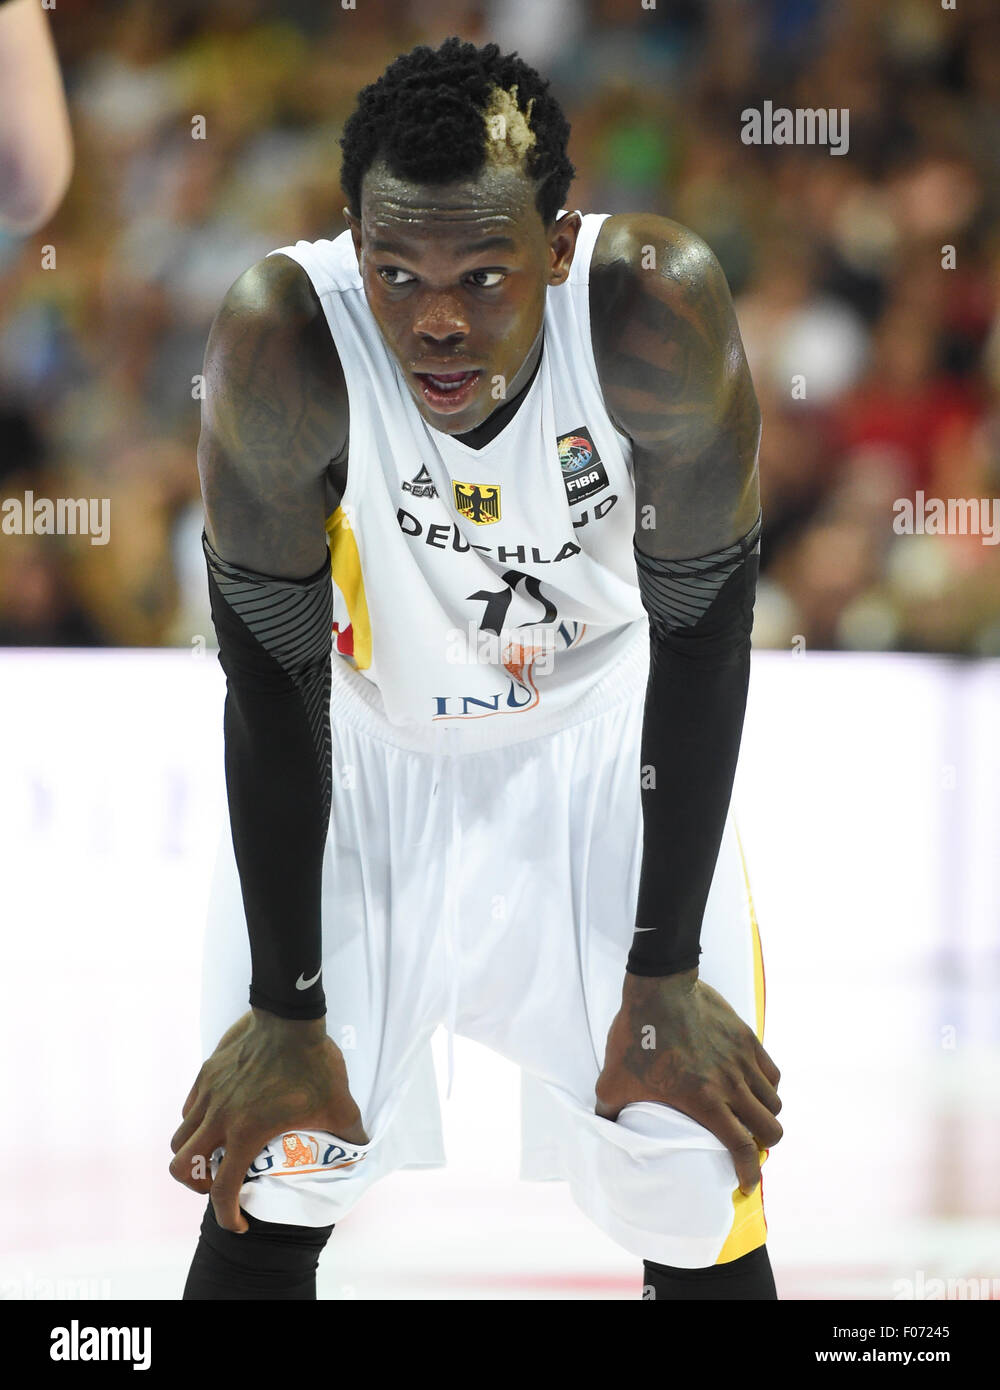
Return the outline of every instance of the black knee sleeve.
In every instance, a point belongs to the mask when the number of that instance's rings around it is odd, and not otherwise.
[[[265,1222],[243,1211],[250,1228],[241,1235],[219,1227],[210,1201],[202,1221],[200,1236],[181,1301],[212,1300],[307,1301],[316,1299],[316,1273],[319,1257],[335,1226],[309,1227]]]
[[[703,1268],[691,1269],[664,1266],[650,1261],[644,1261],[644,1297],[659,1300],[690,1301],[751,1300],[777,1301],[777,1294],[766,1246],[762,1245],[732,1261]]]

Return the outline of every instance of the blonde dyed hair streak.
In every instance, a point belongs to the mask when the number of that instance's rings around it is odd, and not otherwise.
[[[516,84],[507,89],[495,87],[488,105],[484,112],[487,162],[496,166],[519,167],[523,166],[526,156],[536,143],[536,137],[530,126],[531,111],[535,98],[529,99],[526,112],[520,109],[517,102],[517,88]]]

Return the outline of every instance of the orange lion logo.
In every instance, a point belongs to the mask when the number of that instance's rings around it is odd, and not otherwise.
[[[295,1133],[282,1136],[282,1143],[285,1155],[284,1168],[292,1168],[300,1166],[309,1166],[318,1159],[318,1142],[310,1136],[305,1136]]]

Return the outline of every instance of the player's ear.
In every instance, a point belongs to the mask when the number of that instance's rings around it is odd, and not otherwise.
[[[577,238],[582,226],[582,220],[578,211],[566,213],[554,221],[549,237],[550,265],[548,283],[554,285],[562,283],[568,278],[575,253]]]
[[[361,221],[353,216],[348,207],[345,206],[342,210],[342,214],[352,235],[356,254],[360,265],[361,253]]]

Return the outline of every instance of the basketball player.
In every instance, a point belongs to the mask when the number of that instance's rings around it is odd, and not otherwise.
[[[63,83],[47,17],[38,0],[0,0],[0,229],[24,237],[47,223],[58,209],[69,182],[73,165],[73,145]]]
[[[644,1296],[660,1299],[774,1299],[760,1192],[760,1159],[780,1137],[777,1069],[762,1047],[763,980],[752,903],[729,807],[745,708],[760,515],[756,462],[760,419],[723,273],[703,242],[671,221],[650,214],[582,215],[563,207],[574,170],[566,157],[567,124],[546,83],[516,56],[454,40],[399,57],[360,97],[342,138],[347,230],[336,239],[281,247],[231,287],[210,333],[200,465],[207,517],[205,547],[213,612],[227,683],[225,746],[231,827],[217,871],[208,936],[204,1007],[206,1061],[184,1105],[171,1174],[209,1199],[185,1299],[314,1299],[317,1258],[338,1219],[387,1171],[444,1162],[430,1038],[442,1021],[454,1032],[491,1046],[523,1070],[522,1177],[566,1180],[576,1201],[603,1231],[645,1261]]]

